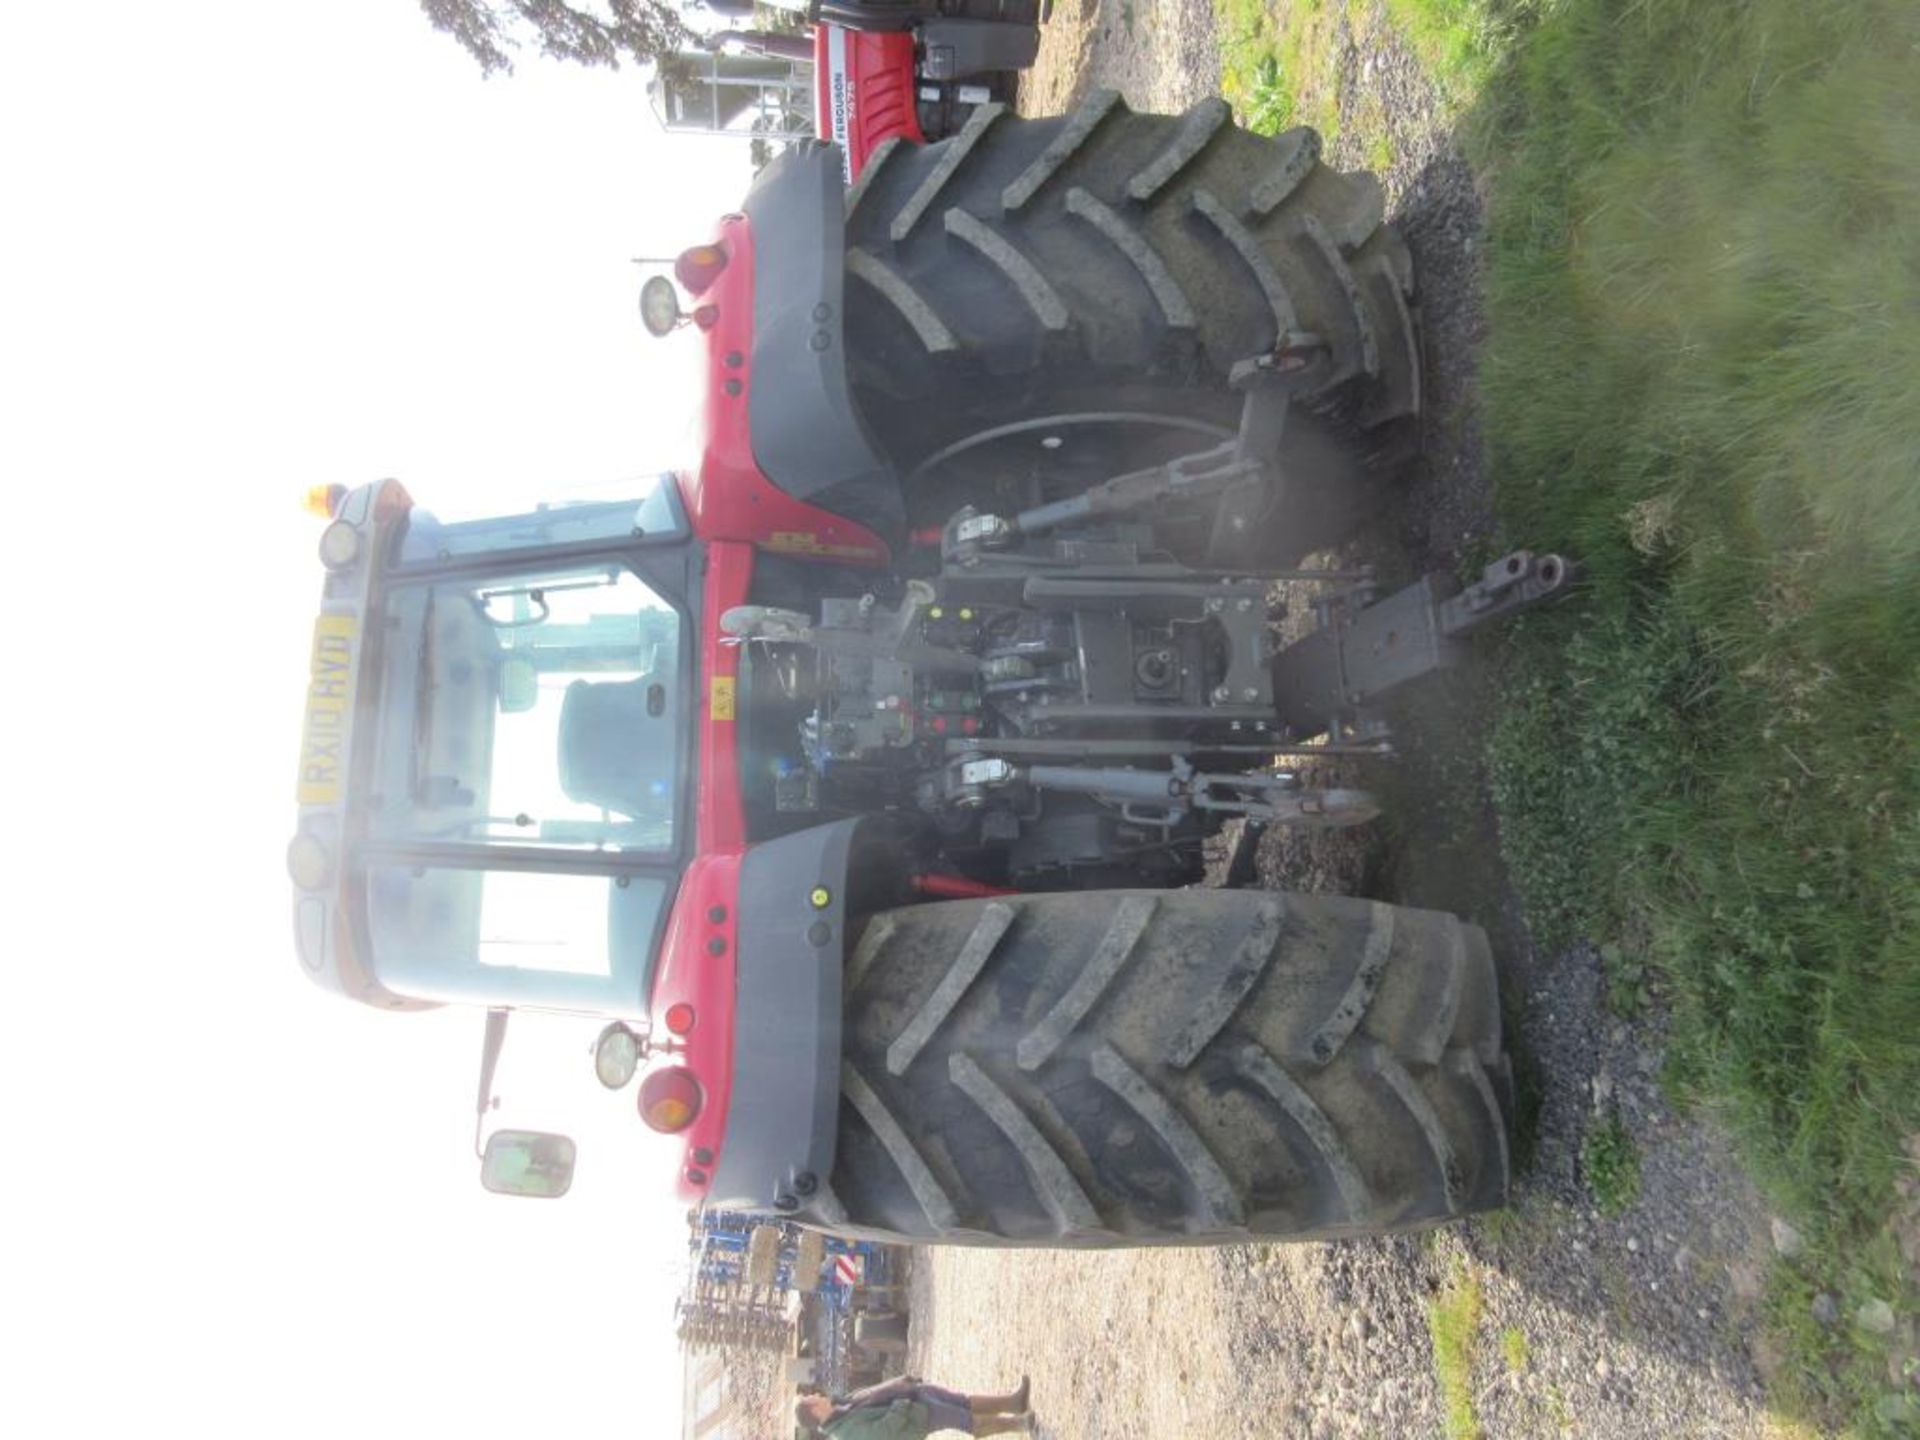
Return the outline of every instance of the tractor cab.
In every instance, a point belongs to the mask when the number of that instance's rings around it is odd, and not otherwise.
[[[752,710],[757,689],[723,620],[761,573],[777,598],[784,566],[821,563],[772,555],[756,570],[754,544],[707,533],[726,526],[707,473],[661,476],[625,500],[551,506],[482,520],[442,521],[391,481],[325,494],[320,554],[325,571],[298,770],[298,827],[288,852],[298,958],[317,984],[384,1009],[466,1004],[488,1012],[478,1112],[483,1130],[492,1111],[491,1079],[510,1012],[535,1009],[604,1019],[591,1068],[611,1090],[636,1084],[638,1119],[682,1144],[682,1197],[795,1203],[830,1163],[837,1084],[839,956],[856,823],[820,824],[788,841],[752,845],[751,807],[742,771],[757,752],[739,739],[736,705]],[[575,1152],[565,1136],[497,1129],[483,1149],[482,1182],[492,1189],[522,1195],[562,1195]],[[729,1100],[745,1092],[750,1120],[730,1125]],[[780,524],[771,486],[760,519]]]
[[[289,852],[299,957],[315,981],[363,1001],[398,1010],[459,1002],[497,1011],[526,1008],[607,1016],[645,1032],[662,933],[691,848],[686,783],[693,767],[692,547],[676,481],[664,475],[624,501],[556,506],[478,521],[443,523],[390,481],[323,497],[332,517],[320,545],[327,572],[315,634],[298,783],[299,824]]]

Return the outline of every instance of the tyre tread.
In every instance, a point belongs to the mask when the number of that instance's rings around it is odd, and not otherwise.
[[[1151,1129],[1180,1168],[1204,1209],[1204,1229],[1239,1225],[1243,1217],[1239,1199],[1219,1162],[1199,1134],[1165,1094],[1131,1065],[1110,1044],[1095,1045],[1091,1055],[1091,1073]]]
[[[971,1056],[956,1050],[949,1059],[950,1076],[956,1087],[978,1105],[1017,1151],[1041,1201],[1051,1215],[1059,1233],[1100,1230],[1101,1218],[1063,1159],[1007,1091],[1001,1088]]]
[[[993,102],[976,107],[957,135],[940,146],[928,147],[929,152],[939,151],[937,162],[892,218],[887,232],[895,245],[905,242],[919,221],[934,204],[990,128],[1008,109],[1003,103]]]
[[[1059,133],[1001,194],[1001,208],[1009,213],[1020,210],[1069,162],[1105,119],[1117,109],[1122,113],[1127,113],[1119,92],[1111,89],[1098,89],[1089,93],[1075,109]]]
[[[1001,274],[1018,295],[1044,332],[1064,332],[1070,325],[1070,315],[1058,294],[1037,267],[1001,234],[963,209],[956,207],[946,211],[943,222],[946,233],[967,246]]]
[[[1179,120],[1164,148],[1129,180],[1125,191],[1132,201],[1146,203],[1191,165],[1231,119],[1231,108],[1223,98],[1209,97],[1192,106]]]
[[[929,354],[942,354],[956,351],[959,345],[952,332],[914,286],[883,262],[865,250],[856,248],[847,251],[848,274],[862,281],[885,299],[906,322]]]
[[[1506,1074],[1491,953],[1480,930],[1445,914],[1333,897],[1202,890],[1019,895],[919,904],[868,918],[848,970],[840,1141],[834,1170],[799,1218],[852,1234],[911,1242],[1097,1246],[1333,1236],[1419,1227],[1502,1202],[1508,1177]]]
[[[1169,331],[1177,333],[1191,331],[1196,323],[1193,307],[1167,264],[1139,229],[1084,188],[1075,186],[1067,195],[1067,212],[1085,220],[1123,255],[1139,274],[1158,307],[1162,322]]]

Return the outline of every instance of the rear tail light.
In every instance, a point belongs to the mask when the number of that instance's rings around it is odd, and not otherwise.
[[[676,1066],[653,1071],[643,1081],[639,1090],[638,1107],[642,1119],[651,1128],[662,1133],[674,1133],[686,1129],[698,1115],[702,1098],[699,1084],[689,1069]]]
[[[719,245],[705,244],[691,247],[674,260],[674,276],[688,292],[697,296],[706,290],[726,267],[728,258],[725,251]]]

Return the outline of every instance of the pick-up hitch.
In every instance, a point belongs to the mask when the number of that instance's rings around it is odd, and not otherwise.
[[[1458,659],[1461,637],[1474,628],[1564,593],[1576,571],[1563,557],[1520,550],[1493,562],[1472,585],[1452,594],[1444,577],[1428,576],[1381,600],[1373,601],[1369,585],[1329,598],[1320,606],[1326,623],[1278,653],[1273,663],[1273,687],[1281,723],[1294,734],[1341,733],[1368,728],[1365,712],[1402,686]]]

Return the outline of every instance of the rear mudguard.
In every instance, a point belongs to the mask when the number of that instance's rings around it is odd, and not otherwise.
[[[787,151],[764,168],[744,205],[752,240],[753,328],[748,416],[753,457],[766,477],[785,495],[864,526],[897,547],[906,521],[897,477],[872,440],[854,407],[845,362],[843,311],[845,264],[844,188],[835,151],[811,145]]]
[[[699,1197],[711,1207],[792,1212],[814,1195],[832,1171],[841,1078],[842,969],[848,917],[890,902],[898,892],[903,835],[887,817],[870,815],[812,828],[750,848],[740,864],[732,1075],[725,1129],[708,1189]]]

